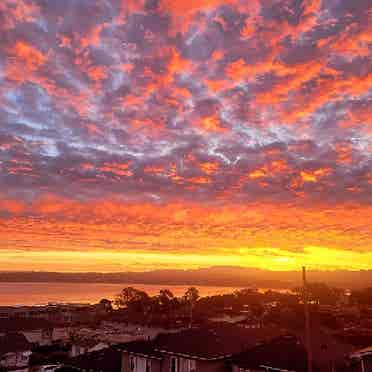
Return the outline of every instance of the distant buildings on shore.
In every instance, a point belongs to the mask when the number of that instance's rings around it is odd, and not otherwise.
[[[0,306],[0,320],[13,319],[17,319],[21,320],[23,319],[44,320],[52,322],[59,322],[64,323],[80,321],[88,321],[103,315],[109,310],[108,303],[104,302],[92,305],[90,304],[51,304],[40,306]]]

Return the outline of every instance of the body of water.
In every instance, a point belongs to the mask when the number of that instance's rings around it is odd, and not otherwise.
[[[169,288],[175,296],[182,296],[189,286],[187,285],[172,285],[130,284],[122,283],[118,284],[100,283],[51,283],[47,282],[37,283],[11,283],[5,282],[0,284],[0,306],[33,305],[40,305],[52,302],[61,303],[97,303],[103,298],[112,299],[125,287],[131,286],[144,291],[151,295],[158,294],[160,289],[165,288]],[[205,296],[229,293],[241,288],[237,287],[203,286],[197,286],[201,296]]]

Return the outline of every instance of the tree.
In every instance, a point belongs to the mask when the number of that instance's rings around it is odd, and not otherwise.
[[[159,301],[161,306],[167,307],[171,301],[174,297],[173,293],[168,289],[161,289],[159,292]]]
[[[137,313],[141,314],[143,321],[147,316],[152,307],[152,303],[151,299],[147,293],[143,291],[136,289],[132,287],[127,287],[122,290],[115,298],[115,305],[119,308],[125,308],[131,313]]]
[[[193,317],[193,311],[194,307],[197,302],[199,298],[199,292],[197,288],[193,287],[189,287],[185,293],[184,297],[185,301],[189,304],[190,314],[190,321],[189,325],[190,329],[192,327]]]
[[[140,302],[149,298],[148,294],[145,292],[132,287],[125,287],[118,295],[117,294],[114,302],[117,307],[122,308],[128,307],[133,304],[136,303]]]
[[[176,299],[173,294],[169,289],[161,289],[158,296],[157,296],[159,308],[163,313],[167,314],[167,318],[168,322],[171,320],[173,312],[175,305]]]

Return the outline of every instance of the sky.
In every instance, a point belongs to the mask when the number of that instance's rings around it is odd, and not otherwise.
[[[37,0],[0,0],[0,270],[91,271],[134,271],[170,268],[191,268],[224,265],[251,267],[273,270],[294,270],[304,265],[316,269],[372,269],[372,60],[372,3],[366,0]]]

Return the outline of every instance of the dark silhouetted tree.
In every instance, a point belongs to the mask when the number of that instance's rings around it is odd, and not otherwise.
[[[119,308],[125,308],[131,313],[141,314],[143,320],[146,320],[147,317],[152,308],[152,300],[146,292],[136,289],[132,287],[126,287],[116,296],[115,301],[115,305]]]
[[[190,314],[190,320],[189,325],[190,329],[192,327],[193,319],[193,310],[200,296],[199,297],[199,292],[197,288],[193,287],[189,287],[185,293],[184,297],[185,301],[189,304]]]

